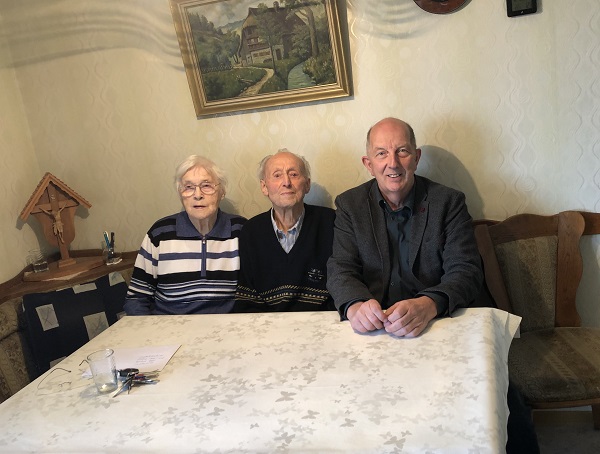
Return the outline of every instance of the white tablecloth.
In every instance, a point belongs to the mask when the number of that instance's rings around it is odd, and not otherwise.
[[[494,453],[504,451],[508,410],[506,405],[508,349],[521,319],[496,309],[470,309],[460,311],[458,316],[437,320],[417,339],[396,338],[382,331],[360,336],[333,312],[125,317],[58,365],[61,369],[52,370],[0,405],[0,452],[99,452],[122,453],[155,452],[227,452],[270,453],[274,452],[439,453]],[[182,344],[160,375],[159,384],[134,387],[130,393],[114,397],[97,394],[91,380],[80,377],[87,364],[79,365],[86,355],[102,347],[118,348]]]

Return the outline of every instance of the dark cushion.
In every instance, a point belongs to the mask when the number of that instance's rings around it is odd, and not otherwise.
[[[543,402],[575,401],[596,398],[600,398],[600,328],[559,328],[522,333],[520,338],[514,338],[510,348],[508,362],[510,378],[529,403]]]
[[[45,293],[30,294],[23,296],[23,313],[27,328],[27,335],[36,369],[34,375],[39,376],[65,357],[71,354],[124,315],[123,307],[127,286],[120,273],[116,272],[100,278],[92,282],[57,291]]]

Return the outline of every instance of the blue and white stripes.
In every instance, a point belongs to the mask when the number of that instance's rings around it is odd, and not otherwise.
[[[126,312],[131,315],[153,314],[226,313],[232,309],[240,265],[239,256],[239,234],[245,219],[219,211],[216,224],[207,236],[200,235],[191,223],[185,211],[157,221],[145,236],[136,261],[125,305]]]

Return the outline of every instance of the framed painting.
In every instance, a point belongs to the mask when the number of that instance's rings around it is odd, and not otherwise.
[[[197,117],[214,114],[351,96],[352,91],[344,44],[339,18],[336,0],[289,0],[275,1],[269,5],[259,0],[170,0],[171,10],[187,77]]]

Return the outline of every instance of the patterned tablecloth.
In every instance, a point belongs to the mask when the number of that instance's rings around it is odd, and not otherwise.
[[[453,318],[435,320],[418,339],[395,338],[382,331],[360,336],[334,312],[125,317],[95,338],[37,380],[0,405],[0,452],[23,452],[136,453],[140,452],[265,453],[281,452],[406,453],[494,453],[504,451],[508,410],[506,405],[508,349],[521,319],[496,309],[466,309]],[[159,384],[139,386],[117,397],[97,394],[90,379],[81,378],[87,363],[80,364],[87,354],[100,348],[120,348],[182,344],[161,373]]]

